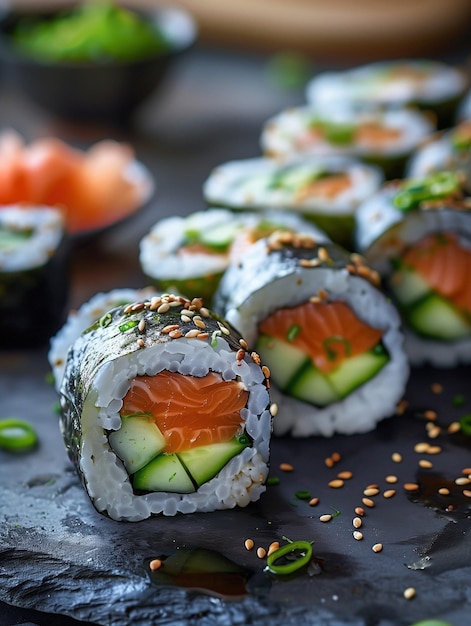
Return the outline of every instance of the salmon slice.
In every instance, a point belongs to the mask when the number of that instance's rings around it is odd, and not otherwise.
[[[440,234],[433,234],[426,237],[406,251],[402,256],[402,260],[405,266],[410,268],[419,274],[436,293],[447,299],[457,307],[471,313],[471,250],[463,247],[454,233],[447,232]]]
[[[299,203],[311,197],[323,197],[329,199],[333,199],[352,186],[352,182],[350,176],[346,173],[340,173],[336,174],[329,174],[311,182],[299,189],[296,195],[296,199]]]
[[[373,147],[381,147],[386,146],[391,143],[395,143],[402,136],[402,132],[400,129],[387,127],[380,124],[369,123],[358,126],[355,132],[355,143]]]
[[[239,381],[224,381],[218,373],[211,372],[202,377],[187,376],[174,372],[164,371],[154,376],[138,376],[133,380],[130,388],[123,401],[122,415],[137,413],[149,413],[167,440],[165,452],[179,452],[199,446],[228,441],[234,437],[241,428],[243,422],[240,413],[247,403],[248,392]]]
[[[356,356],[373,348],[382,339],[383,331],[372,327],[360,320],[348,305],[342,301],[333,302],[308,302],[292,308],[282,308],[277,310],[259,324],[259,332],[286,342],[304,351],[311,359],[314,365],[326,375],[339,366],[345,358]]]

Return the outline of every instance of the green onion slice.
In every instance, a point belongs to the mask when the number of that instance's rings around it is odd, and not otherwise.
[[[463,416],[462,416],[459,421],[460,422],[461,430],[465,435],[471,436],[471,414],[467,414]]]
[[[6,418],[0,420],[0,448],[11,451],[24,451],[32,449],[37,443],[37,435],[35,430],[29,422],[15,418]]]
[[[456,192],[461,189],[461,183],[459,174],[455,172],[449,172],[445,171],[432,174],[422,179],[411,179],[403,184],[401,189],[394,196],[392,200],[393,206],[398,209],[405,212],[418,207],[421,202],[437,200],[443,199]]]
[[[267,566],[266,568],[269,572],[280,575],[284,575],[293,573],[309,563],[312,557],[312,544],[309,542],[300,540],[290,542],[276,550],[267,557]],[[294,561],[290,561],[279,565],[277,565],[277,561],[287,555],[293,555],[297,557]]]

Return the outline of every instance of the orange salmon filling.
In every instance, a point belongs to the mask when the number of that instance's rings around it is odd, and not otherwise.
[[[299,348],[309,355],[314,365],[323,373],[327,374],[338,367],[345,358],[356,356],[370,350],[380,341],[383,335],[383,331],[372,327],[360,320],[346,303],[339,301],[333,302],[308,302],[292,308],[278,309],[259,324],[259,332],[276,338]]]
[[[333,174],[318,179],[302,187],[296,195],[296,198],[299,202],[305,200],[312,196],[320,196],[330,199],[334,198],[351,187],[351,180],[348,174],[340,173],[342,174]]]
[[[437,294],[446,298],[458,308],[471,313],[471,250],[461,246],[457,237],[451,233],[429,235],[405,252],[402,257],[403,263],[418,273]]]
[[[249,393],[239,381],[224,381],[219,374],[211,372],[202,377],[187,376],[177,373],[164,371],[154,376],[138,376],[132,381],[131,386],[123,401],[122,416],[137,413],[148,413],[163,434],[167,442],[165,452],[179,452],[199,446],[228,441],[234,437],[241,428],[242,420],[240,412],[246,405]]]

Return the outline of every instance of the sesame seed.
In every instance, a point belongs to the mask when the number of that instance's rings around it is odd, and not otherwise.
[[[180,316],[185,316],[191,318],[195,315],[195,312],[191,310],[187,309],[182,309],[180,313]]]
[[[420,459],[418,463],[418,464],[421,468],[425,468],[428,469],[433,467],[433,463],[431,461],[424,459]]]
[[[429,420],[433,421],[437,419],[437,415],[436,411],[432,410],[426,410],[424,413],[424,417],[428,420]]]
[[[409,600],[415,597],[416,593],[416,591],[413,587],[409,587],[404,590],[403,595],[405,599]]]
[[[467,485],[471,483],[471,481],[469,478],[465,477],[460,477],[455,480],[455,484],[461,486]]]
[[[438,493],[441,495],[449,495],[450,493],[449,489],[444,487],[438,489]]]
[[[334,462],[331,457],[327,457],[324,461],[325,465],[330,468],[333,467],[334,463]]]
[[[211,335],[207,332],[199,332],[197,339],[204,340],[208,339],[210,336]]]
[[[458,432],[461,430],[461,426],[460,422],[457,421],[453,421],[455,422],[450,423],[447,429],[447,430],[449,434],[453,434]]]
[[[185,333],[185,338],[193,338],[197,337],[200,333],[201,332],[197,329],[192,329]]]
[[[362,519],[359,517],[354,517],[352,521],[353,526],[358,529],[359,528],[362,526]]]
[[[407,482],[408,483],[404,483],[403,488],[407,491],[415,491],[419,489],[419,485],[415,483]]]
[[[443,386],[439,383],[434,383],[431,385],[431,389],[432,393],[437,394],[441,394],[443,391]]]
[[[225,325],[218,321],[217,323],[219,328],[223,334],[228,335],[230,335],[230,331]],[[239,340],[239,344],[243,347],[241,342]]]
[[[281,463],[280,466],[279,466],[282,471],[288,472],[292,472],[294,469],[293,465],[292,465],[288,463]]]
[[[336,452],[332,453],[331,457],[335,464],[341,460],[341,456],[340,453]]]
[[[366,506],[370,508],[372,508],[375,506],[375,502],[371,499],[366,497],[364,498],[362,498],[362,503]]]
[[[332,519],[332,515],[330,514],[324,514],[319,517],[319,521],[325,523],[330,522]]]
[[[318,502],[319,504],[319,498],[317,497],[313,497],[309,502],[309,506],[317,506]]]
[[[403,415],[408,406],[409,403],[405,400],[401,400],[397,406],[396,409],[396,414],[399,415]]]
[[[257,547],[257,557],[261,559],[262,559],[266,556],[267,552],[263,547],[259,547],[258,549]]]
[[[131,306],[132,312],[136,312],[142,310],[144,307],[145,309],[145,304],[141,302],[142,303],[136,303]]]
[[[366,488],[363,492],[364,495],[369,497],[372,496],[378,495],[379,491],[379,489],[375,487],[370,487],[372,488]]]
[[[427,453],[430,447],[430,444],[426,442],[419,442],[421,443],[417,443],[414,447],[414,451],[417,453]]]
[[[433,426],[435,427],[429,429],[428,432],[428,436],[433,439],[438,437],[439,436],[441,432],[441,428],[437,426]]]
[[[280,545],[281,544],[277,541],[273,542],[272,542],[269,547],[267,552],[267,556],[269,556],[274,552],[279,549]]]
[[[138,329],[141,333],[145,331],[146,325],[146,321],[145,319],[141,319],[138,325]]]
[[[236,360],[238,361],[242,361],[244,358],[246,353],[244,350],[240,349],[239,349],[236,354]]]
[[[471,498],[471,490],[463,490],[462,492],[465,497]]]
[[[170,306],[168,302],[163,302],[158,308],[156,313],[163,314],[169,311],[170,307]]]
[[[328,483],[328,486],[335,489],[343,487],[344,483],[345,482],[341,479],[334,479]]]
[[[337,476],[340,479],[347,480],[351,479],[353,475],[351,471],[344,470],[346,471],[339,472]]]
[[[164,327],[161,332],[165,334],[167,334],[171,332],[179,329],[179,325],[177,324],[172,324]]]
[[[462,474],[464,474],[468,476],[471,475],[471,468],[464,468],[461,470]]]
[[[251,356],[253,362],[258,365],[261,365],[261,359],[258,353],[253,351],[250,356]]]
[[[200,309],[200,313],[203,317],[207,318],[211,317],[211,314],[209,310],[205,307],[201,307]]]
[[[356,530],[354,531],[353,532],[353,536],[355,540],[359,541],[363,539],[363,535],[361,531]]]
[[[262,373],[264,374],[265,378],[270,378],[271,373],[269,368],[268,367],[264,365],[263,367],[262,365]]]
[[[182,337],[182,333],[180,329],[178,328],[168,333],[171,338],[176,339]]]
[[[199,317],[195,316],[193,319],[194,324],[199,328],[202,329],[206,329],[206,325],[204,321]]]
[[[246,549],[247,550],[249,551],[253,549],[254,545],[254,541],[253,540],[249,538],[250,539],[246,539],[244,544]]]
[[[390,489],[385,491],[384,490],[383,497],[387,499],[388,499],[392,497],[396,494],[396,490],[392,489]]]
[[[396,452],[392,454],[392,458],[391,456],[393,462],[398,463],[402,462],[402,457],[400,453],[399,453]]]
[[[274,417],[277,415],[278,411],[278,406],[276,403],[272,403],[270,406],[269,411],[272,417]]]
[[[433,455],[438,454],[442,452],[442,448],[439,446],[429,446],[428,451],[427,449],[428,454],[432,454]]]
[[[181,321],[185,323],[187,323],[191,322],[191,317],[190,317],[186,315],[182,315],[181,313],[180,317]]]
[[[320,260],[324,262],[329,260],[329,255],[327,251],[324,247],[320,247],[318,250],[318,256]]]
[[[386,475],[385,481],[390,484],[394,484],[398,482],[398,480],[397,476],[393,475],[388,475],[387,477]]]
[[[317,293],[318,296],[322,301],[327,299],[328,297],[328,293],[326,290],[322,289],[320,289]]]
[[[248,349],[248,345],[246,341],[242,338],[240,339],[239,340],[239,344],[243,349],[247,351]],[[222,331],[221,324],[220,326],[220,327]]]
[[[149,564],[149,568],[153,571],[155,571],[161,568],[162,564],[162,561],[159,559],[152,559]]]
[[[138,346],[141,348],[145,347],[145,343],[142,339],[138,339],[137,342]]]
[[[384,546],[380,543],[377,543],[372,546],[372,551],[376,553],[378,553],[382,551],[383,547]]]
[[[361,507],[355,507],[354,512],[357,514],[355,515],[364,516],[365,514],[365,512],[363,508]]]

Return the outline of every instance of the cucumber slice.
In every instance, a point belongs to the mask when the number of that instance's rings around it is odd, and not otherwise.
[[[401,268],[392,274],[389,280],[389,286],[394,297],[401,306],[409,306],[421,299],[431,292],[430,286],[427,283],[417,272],[407,268]]]
[[[405,313],[408,324],[419,334],[432,338],[440,340],[457,340],[471,335],[471,326],[460,312],[449,302],[445,299],[435,294],[432,294]]]
[[[189,450],[177,453],[179,459],[198,486],[200,486],[211,479],[235,456],[251,443],[245,435],[235,438],[227,442],[216,443],[205,446],[199,446]]]
[[[297,373],[310,363],[309,357],[300,349],[284,341],[266,335],[260,334],[257,340],[255,348],[261,359],[270,369],[271,377],[272,382],[282,391],[289,387],[292,380],[296,377]]]
[[[122,417],[122,424],[119,430],[109,433],[109,442],[113,450],[122,460],[129,474],[132,474],[142,468],[164,449],[166,442],[164,437],[160,430],[153,421],[150,421],[148,416],[135,415]]]
[[[145,491],[159,491],[177,493],[191,493],[195,491],[195,487],[191,479],[186,470],[175,453],[171,454],[163,453],[156,457],[149,463],[134,474],[133,479],[133,485],[135,489]]]
[[[341,365],[329,374],[328,379],[331,384],[337,392],[340,398],[344,398],[360,386],[373,378],[384,366],[389,361],[389,357],[385,350],[376,352],[374,349],[364,353],[344,360]]]
[[[340,399],[338,394],[326,376],[319,371],[316,367],[309,363],[300,374],[294,380],[286,391],[292,396],[301,400],[320,406],[326,406]]]
[[[305,369],[291,387],[289,393],[299,399],[320,406],[325,406],[344,398],[360,386],[375,376],[388,361],[389,357],[385,351],[377,351],[373,349],[360,355],[346,359],[337,368],[327,375],[323,374],[312,363]]]

